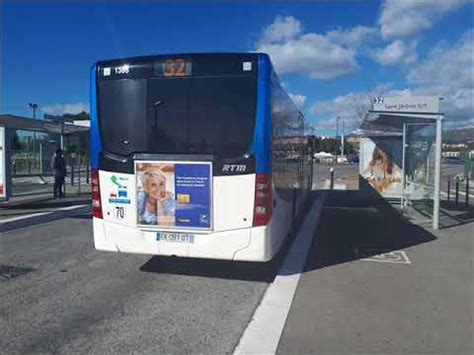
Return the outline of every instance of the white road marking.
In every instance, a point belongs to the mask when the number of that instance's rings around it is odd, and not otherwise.
[[[63,207],[52,210],[51,210],[44,212],[39,212],[26,215],[19,216],[0,220],[0,225],[4,223],[12,222],[30,218],[37,217],[53,213],[60,211],[65,211],[69,210],[78,209],[89,205],[90,204],[86,204],[82,205],[78,205]]]
[[[365,249],[357,250],[356,248],[356,255],[363,257],[364,258],[359,259],[365,261],[370,261],[386,263],[405,264],[412,264],[407,255],[406,252],[398,250],[392,251],[386,251],[375,249]]]
[[[278,345],[293,299],[301,273],[304,267],[309,249],[314,236],[315,228],[319,219],[324,201],[324,195],[312,206],[305,220],[273,283],[268,287],[260,304],[256,310],[252,318],[233,353],[236,354],[272,354],[276,352]]]

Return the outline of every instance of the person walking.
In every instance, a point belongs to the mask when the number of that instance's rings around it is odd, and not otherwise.
[[[64,184],[66,173],[66,165],[62,150],[58,148],[55,155],[53,157],[51,165],[53,171],[54,179],[54,183],[53,194],[55,198],[57,197],[61,198],[65,196],[64,191]]]

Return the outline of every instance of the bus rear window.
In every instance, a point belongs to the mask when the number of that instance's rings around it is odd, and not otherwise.
[[[166,78],[113,80],[101,82],[99,88],[100,124],[104,150],[123,155],[143,152],[164,154],[214,154],[221,157],[235,157],[246,153],[251,147],[254,129],[256,105],[256,76],[214,76],[212,77]]]

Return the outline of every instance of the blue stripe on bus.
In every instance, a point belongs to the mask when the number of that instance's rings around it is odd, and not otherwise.
[[[272,139],[271,132],[272,128],[271,121],[271,64],[268,55],[264,54],[258,55],[258,72],[257,95],[257,102],[256,113],[255,130],[252,151],[256,160],[256,174],[271,174],[271,149]]]
[[[99,156],[102,149],[99,128],[97,109],[97,65],[93,65],[91,69],[90,84],[90,106],[91,128],[91,169],[98,169],[99,165]]]

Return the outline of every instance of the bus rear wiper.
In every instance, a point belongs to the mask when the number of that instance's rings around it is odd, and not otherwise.
[[[164,104],[164,102],[163,100],[159,100],[155,102],[152,107],[153,107],[154,113],[154,120],[153,125],[152,127],[156,128],[158,126],[157,119],[157,110],[159,107],[160,106]]]
[[[155,109],[159,106],[165,103],[163,102],[165,101],[160,100],[156,101],[153,105],[154,110]]]

